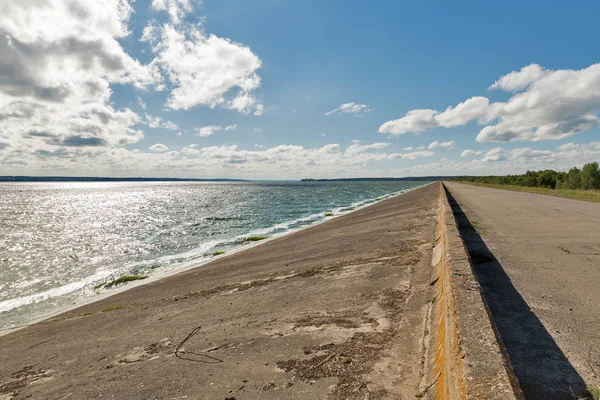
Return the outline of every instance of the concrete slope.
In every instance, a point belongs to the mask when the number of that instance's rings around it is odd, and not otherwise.
[[[424,367],[424,336],[428,302],[431,297],[431,257],[439,200],[439,185],[430,185],[324,223],[219,259],[195,269],[135,288],[0,337],[0,399],[86,399],[90,398],[133,399],[235,399],[239,400],[316,399],[410,399],[419,391]]]
[[[461,233],[468,249],[484,294],[519,381],[527,399],[571,399],[581,397],[585,387],[600,384],[600,204],[590,203],[553,197],[473,186],[451,182],[445,184],[454,200],[453,208]]]

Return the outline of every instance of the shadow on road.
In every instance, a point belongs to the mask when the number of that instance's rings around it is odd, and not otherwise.
[[[513,285],[499,262],[485,244],[479,233],[447,189],[447,194],[460,231],[474,266],[474,270],[502,341],[506,347],[509,357],[527,400],[540,400],[587,399],[583,380],[568,360],[545,328]]]

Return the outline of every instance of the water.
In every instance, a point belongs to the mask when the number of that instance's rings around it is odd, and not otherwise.
[[[245,246],[243,239],[251,235],[277,236],[329,219],[325,212],[332,212],[337,216],[387,197],[421,186],[425,182],[284,182],[205,183],[189,182],[65,183],[0,183],[0,331],[17,327],[39,318],[127,287],[130,283],[107,288],[96,287],[124,275],[145,275],[155,278],[196,266],[213,257],[216,251],[230,252]]]

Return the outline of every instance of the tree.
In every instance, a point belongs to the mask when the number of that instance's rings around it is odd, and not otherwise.
[[[566,184],[568,189],[580,189],[581,187],[581,171],[580,169],[576,167],[572,167],[567,174]]]
[[[565,172],[558,172],[556,176],[556,188],[559,189],[563,189],[568,188],[567,181],[567,173]]]
[[[542,187],[548,187],[554,189],[556,186],[556,177],[557,173],[555,171],[551,170],[543,170],[545,171],[540,171],[537,176],[537,186]]]
[[[594,163],[589,163],[584,165],[580,175],[581,175],[581,188],[586,190],[595,189],[600,189],[600,171],[599,166],[597,162],[592,162]]]
[[[538,182],[537,181],[537,176],[539,174],[535,171],[527,171],[525,175],[523,177],[522,185],[525,186],[533,187],[537,186]]]

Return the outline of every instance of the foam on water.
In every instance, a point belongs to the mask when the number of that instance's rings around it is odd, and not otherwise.
[[[200,265],[212,259],[215,251],[235,252],[250,247],[243,240],[249,236],[264,235],[272,238],[286,235],[424,185],[418,182],[301,184],[296,182],[266,184],[159,184],[155,183],[78,185],[74,184],[22,184],[0,185],[3,200],[0,204],[0,233],[9,238],[0,244],[0,330],[14,328],[46,315],[87,302],[99,296],[123,290],[131,285],[99,290],[94,287],[123,275],[140,274],[149,275],[152,280]],[[329,211],[335,216],[325,216]]]

